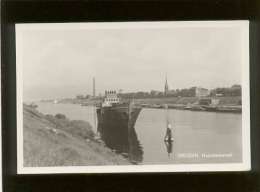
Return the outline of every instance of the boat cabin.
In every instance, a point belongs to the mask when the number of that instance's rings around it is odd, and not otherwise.
[[[105,91],[105,97],[103,101],[102,106],[113,106],[111,105],[116,104],[120,102],[120,99],[117,94],[116,91]]]

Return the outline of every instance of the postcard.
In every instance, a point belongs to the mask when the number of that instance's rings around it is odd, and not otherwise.
[[[250,145],[249,31],[249,21],[165,21],[163,22],[100,22],[78,23],[42,23],[16,24],[16,65],[17,87],[17,174],[69,173],[103,173],[188,172],[241,171],[251,170]]]

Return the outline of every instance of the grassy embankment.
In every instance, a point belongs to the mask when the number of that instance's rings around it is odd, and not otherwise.
[[[76,166],[99,165],[116,165],[129,164],[129,162],[121,156],[115,153],[101,143],[94,139],[94,134],[89,123],[77,120],[72,121],[61,115],[55,116],[42,114],[30,106],[24,105],[23,115],[24,121],[23,127],[24,145],[24,167],[59,166]]]

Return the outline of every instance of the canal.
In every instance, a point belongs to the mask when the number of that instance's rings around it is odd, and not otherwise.
[[[233,163],[242,161],[242,114],[223,113],[181,110],[172,109],[168,110],[169,121],[172,123],[174,141],[171,143],[164,143],[164,137],[166,130],[166,111],[163,109],[153,109],[143,108],[140,114],[135,125],[135,137],[133,142],[138,142],[138,152],[132,152],[136,155],[142,156],[137,158],[140,164],[166,164],[207,163]],[[95,120],[94,116],[95,110],[93,106],[82,106],[74,104],[57,104],[42,102],[37,103],[39,111],[45,114],[55,114],[60,113],[65,114],[70,120],[84,120],[89,122],[96,132]]]

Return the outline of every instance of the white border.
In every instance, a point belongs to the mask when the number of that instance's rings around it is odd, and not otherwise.
[[[0,101],[0,123],[1,121],[0,128],[0,169],[1,173],[3,173],[2,166],[2,153],[3,155],[2,150],[2,99]],[[3,188],[3,184],[2,182],[3,180],[2,175],[4,174],[1,174],[0,177],[0,192],[2,192]],[[0,56],[2,59],[2,43],[0,46]],[[0,93],[1,99],[2,97],[2,83],[0,86]],[[0,74],[3,74],[2,73],[2,69],[1,71],[2,67],[0,70]],[[0,37],[0,42],[2,42],[2,37]],[[1,27],[0,27],[1,30],[3,28]],[[0,76],[1,78],[1,75]]]
[[[35,174],[58,173],[120,173],[143,172],[195,172],[218,171],[248,171],[251,169],[250,136],[250,92],[249,81],[249,21],[174,21],[176,22],[169,21],[167,22],[120,22],[98,23],[55,23],[49,24],[16,24],[16,64],[17,86],[17,174]],[[23,43],[22,33],[28,30],[66,30],[99,29],[105,29],[146,28],[146,29],[153,28],[179,28],[181,27],[238,27],[242,32],[242,44],[241,48],[243,53],[242,58],[243,62],[242,69],[242,146],[242,163],[229,163],[207,164],[183,164],[161,165],[131,165],[101,166],[80,166],[46,167],[23,167],[23,106],[22,89],[23,85],[22,68],[23,62],[22,64],[23,51],[21,47]]]

